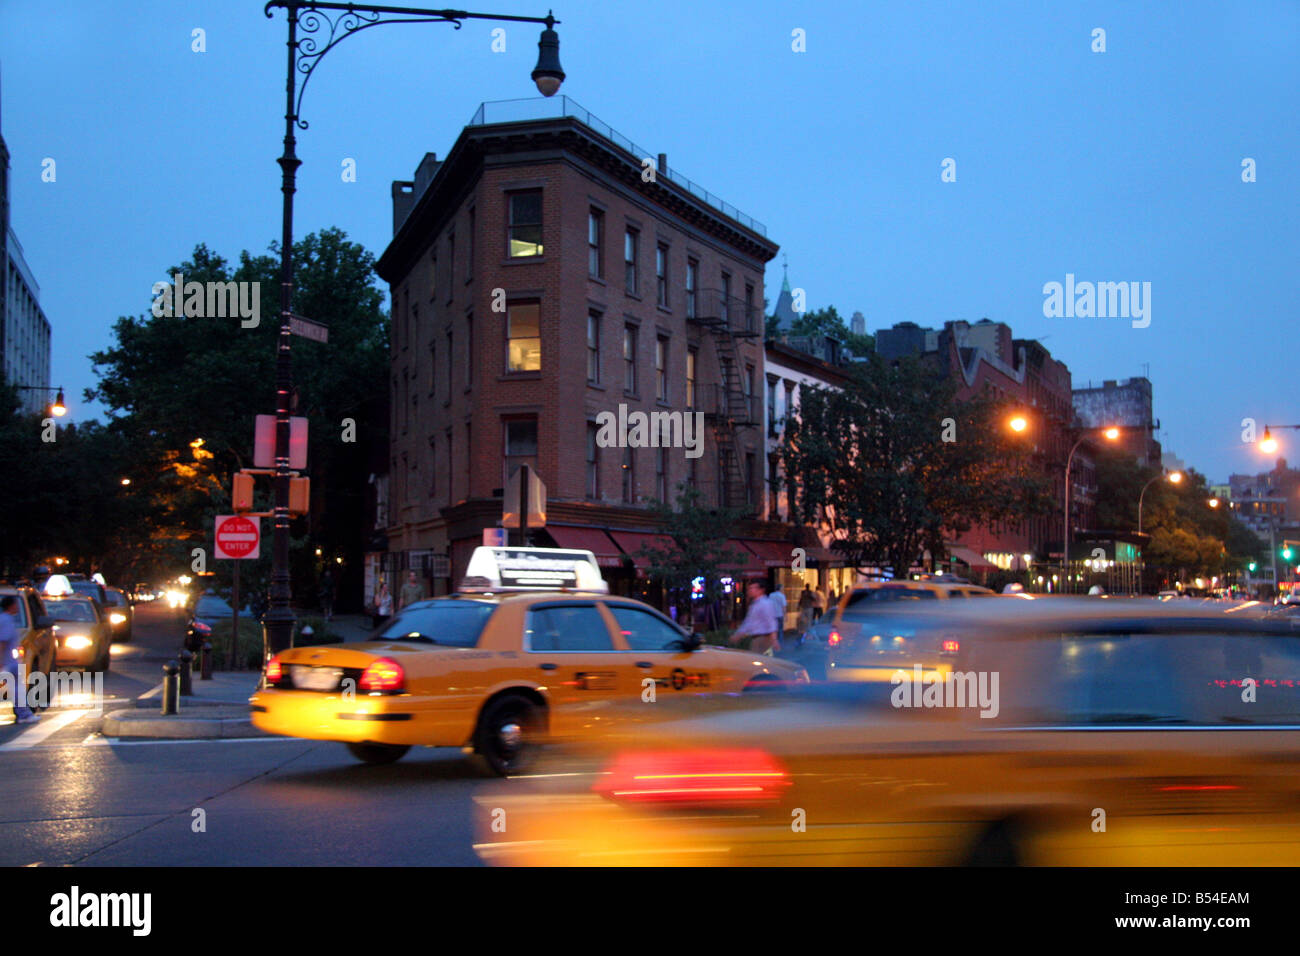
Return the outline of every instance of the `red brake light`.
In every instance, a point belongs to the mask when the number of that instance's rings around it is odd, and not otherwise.
[[[267,683],[273,684],[278,682],[282,679],[283,673],[282,664],[278,655],[274,655],[268,661],[265,668],[265,676]]]
[[[942,651],[945,653],[957,653],[960,648],[960,643],[956,640],[949,639],[942,642]]]
[[[390,692],[402,690],[404,686],[405,677],[403,668],[396,662],[388,658],[379,658],[368,665],[358,680],[359,689],[369,692]]]
[[[838,645],[842,639],[841,633],[836,630],[832,629],[828,636],[828,645],[833,646]]]
[[[592,788],[601,795],[621,802],[690,805],[733,806],[775,802],[791,783],[788,774],[772,756],[761,750],[700,750],[675,752],[631,752],[618,755],[604,778]]]

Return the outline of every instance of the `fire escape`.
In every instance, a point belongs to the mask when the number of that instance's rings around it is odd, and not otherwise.
[[[710,426],[719,454],[718,494],[720,507],[740,507],[748,514],[758,504],[749,497],[753,490],[741,464],[737,438],[739,429],[761,427],[761,394],[746,393],[744,371],[738,361],[737,340],[762,338],[764,322],[761,309],[715,289],[701,289],[695,297],[694,308],[688,303],[688,321],[711,333],[718,370],[719,385],[697,386],[696,404]],[[755,387],[763,381],[760,366],[755,381],[748,384]]]

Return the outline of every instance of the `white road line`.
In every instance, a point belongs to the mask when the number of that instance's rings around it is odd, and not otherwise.
[[[81,742],[81,746],[105,746],[109,747],[128,746],[194,744],[267,743],[296,743],[303,744],[321,742],[303,739],[286,737],[215,738],[171,739],[150,739],[128,740],[102,736],[98,734],[91,734]]]
[[[25,750],[35,746],[64,727],[93,711],[87,709],[62,712],[56,715],[46,715],[37,723],[31,726],[14,739],[0,746],[0,751]]]
[[[138,699],[145,699],[152,698],[161,694],[163,686],[161,682],[146,692],[140,695]]]

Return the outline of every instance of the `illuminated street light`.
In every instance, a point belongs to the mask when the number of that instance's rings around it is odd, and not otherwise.
[[[131,483],[131,479],[128,477],[123,477],[120,482],[122,486],[129,486]]]
[[[1108,440],[1116,440],[1119,436],[1120,432],[1118,428],[1114,427],[1109,427],[1103,433]]]
[[[1012,431],[1019,433],[1025,431],[1028,426],[1028,421],[1022,416],[1018,415],[1009,420],[1008,424]]]
[[[1207,503],[1210,508],[1215,509],[1219,508],[1220,500],[1217,498],[1213,497],[1208,499]]]
[[[1177,470],[1168,475],[1168,478],[1171,483],[1176,484],[1180,483],[1183,479],[1183,474]]]

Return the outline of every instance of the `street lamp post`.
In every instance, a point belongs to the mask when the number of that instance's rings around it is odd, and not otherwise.
[[[13,385],[13,388],[21,390],[28,390],[48,392],[56,392],[55,402],[49,407],[49,411],[53,416],[60,417],[66,415],[67,411],[64,398],[64,392],[61,386],[56,388],[45,386]]]
[[[296,154],[295,127],[306,130],[309,124],[300,118],[302,97],[313,71],[325,54],[348,36],[370,27],[392,23],[450,22],[459,30],[464,19],[476,19],[546,24],[539,41],[539,58],[531,77],[544,97],[556,94],[565,77],[559,61],[559,39],[553,28],[557,21],[549,11],[545,18],[465,12],[461,10],[413,8],[304,0],[269,0],[263,11],[270,18],[274,7],[286,9],[288,26],[284,152],[278,160],[282,174],[282,222],[280,276],[280,324],[277,347],[275,451],[272,566],[269,607],[264,619],[264,657],[290,647],[295,619],[292,612],[289,572],[289,459],[292,380],[291,347],[292,296],[294,277],[292,253],[293,229],[293,196],[296,189],[296,171],[301,163]],[[295,81],[300,72],[304,79],[300,88]]]
[[[1142,535],[1143,500],[1146,490],[1155,482],[1167,477],[1170,482],[1176,484],[1180,483],[1183,477],[1181,472],[1176,471],[1166,475],[1162,474],[1154,477],[1144,484],[1139,497],[1137,534]],[[1142,594],[1143,575],[1145,555],[1139,564],[1138,575],[1138,595]]]
[[[1064,484],[1062,578],[1061,584],[1063,589],[1069,589],[1068,556],[1071,536],[1070,529],[1070,474],[1073,458],[1078,448],[1095,432],[1099,432],[1109,440],[1116,440],[1120,434],[1117,427],[1086,429],[1070,449],[1065,467]]]

